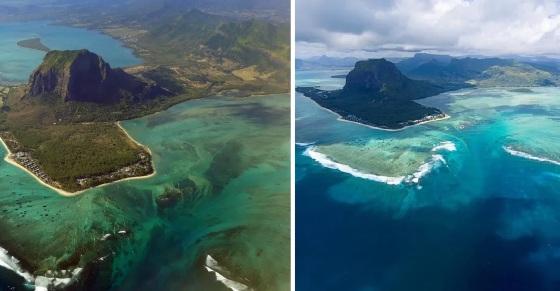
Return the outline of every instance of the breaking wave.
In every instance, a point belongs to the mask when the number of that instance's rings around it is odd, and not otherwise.
[[[236,281],[229,279],[222,274],[225,273],[229,273],[224,268],[219,265],[217,261],[211,255],[207,255],[205,265],[205,269],[209,272],[216,274],[216,280],[220,282],[228,288],[233,291],[247,291],[252,290],[248,286]]]
[[[453,142],[449,141],[446,141],[442,142],[438,145],[431,149],[432,152],[441,151],[446,151],[453,152],[457,150],[457,149],[456,145]]]
[[[64,273],[59,274],[60,276],[53,277],[39,276],[34,276],[30,273],[26,271],[21,267],[18,259],[10,255],[7,250],[0,247],[0,267],[5,268],[14,272],[23,278],[24,278],[27,283],[34,286],[35,291],[44,291],[49,290],[53,288],[61,288],[66,286],[75,281],[75,280],[79,275],[82,269],[81,268],[77,268],[71,271],[64,271]]]
[[[304,153],[304,155],[308,156],[320,164],[324,167],[337,170],[359,178],[366,179],[391,185],[399,185],[404,183],[409,184],[418,184],[422,178],[438,167],[446,164],[445,158],[438,154],[434,154],[429,161],[423,164],[412,174],[405,176],[392,177],[365,173],[351,167],[351,166],[333,161],[328,156],[317,151],[315,147],[308,147]]]
[[[560,165],[560,161],[558,161],[546,158],[535,156],[528,153],[513,149],[511,146],[503,146],[504,150],[511,155],[519,157],[537,161],[555,164],[556,165]]]

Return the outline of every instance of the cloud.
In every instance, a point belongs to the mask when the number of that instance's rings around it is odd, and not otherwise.
[[[401,51],[433,50],[463,54],[472,53],[493,55],[508,54],[543,54],[556,55],[560,54],[560,1],[556,0],[377,0],[302,0],[296,2],[296,37],[298,54],[322,54],[319,48],[323,47],[326,52],[374,51],[389,50]]]

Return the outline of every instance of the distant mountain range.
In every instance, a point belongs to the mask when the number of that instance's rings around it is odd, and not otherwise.
[[[374,59],[356,62],[353,69],[345,76],[336,75],[335,78],[346,78],[345,86],[340,90],[326,91],[313,87],[299,87],[295,90],[312,99],[320,105],[337,113],[343,119],[386,129],[398,129],[415,124],[446,117],[439,109],[427,107],[413,101],[435,95],[443,92],[468,87],[511,87],[556,86],[560,85],[560,78],[556,67],[557,63],[550,60],[486,58],[476,58],[472,57],[458,58],[445,55],[417,54],[414,57],[402,60],[395,64],[385,59]],[[353,60],[349,58],[339,59],[322,56],[299,63],[300,68],[312,67],[316,69],[327,68],[338,68]]]
[[[541,86],[560,86],[560,60],[546,57],[527,57],[513,56],[507,58],[487,57],[455,57],[448,55],[442,55],[422,53],[417,53],[413,57],[395,61],[396,65],[403,74],[412,79],[429,81],[440,86],[451,89],[473,86],[495,87],[514,86],[520,87]],[[304,70],[309,69],[332,68],[348,67],[356,58],[337,58],[322,56],[303,60],[296,60],[296,69]]]
[[[257,19],[236,21],[223,16],[209,14],[197,9],[193,9],[179,14],[175,14],[169,10],[163,10],[152,13],[147,21],[148,33],[142,37],[141,42],[151,46],[162,54],[168,54],[173,56],[173,62],[188,54],[196,54],[202,57],[207,56],[218,58],[228,58],[237,62],[244,66],[257,65],[262,70],[277,70],[285,67],[288,72],[290,45],[290,29],[288,24],[278,24]]]
[[[466,86],[470,85],[490,87],[509,86],[523,87],[530,86],[555,86],[560,84],[560,79],[555,63],[550,61],[546,62],[541,59],[525,59],[519,58],[518,60],[511,58],[476,58],[472,57],[458,58],[454,58],[447,56],[423,54],[418,54],[411,58],[400,62],[396,64],[403,73],[412,78],[421,80],[425,80],[442,85],[448,86],[452,85],[459,86]]]
[[[261,18],[288,23],[290,19],[290,1],[246,0],[130,0],[123,1],[105,0],[20,0],[17,1],[7,0],[0,3],[0,7],[4,12],[11,13],[35,15],[42,14],[38,9],[43,9],[45,14],[59,18],[58,13],[80,14],[81,18],[85,19],[93,14],[98,13],[106,17],[122,20],[127,17],[138,19],[144,16],[157,11],[164,10],[174,11],[178,12],[193,9],[198,9],[217,14],[241,18]]]

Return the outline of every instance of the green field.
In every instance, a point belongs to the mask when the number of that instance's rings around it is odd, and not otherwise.
[[[75,180],[79,178],[93,176],[115,171],[121,168],[139,161],[138,154],[144,152],[142,148],[129,139],[119,127],[112,123],[97,123],[93,124],[80,124],[58,125],[14,129],[12,133],[23,147],[24,151],[32,153],[33,157],[39,161],[44,171],[52,178],[62,184],[64,190],[71,191],[81,190]]]

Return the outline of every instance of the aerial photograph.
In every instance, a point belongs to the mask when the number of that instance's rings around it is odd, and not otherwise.
[[[0,290],[289,290],[291,277],[290,261],[291,245],[290,153],[293,147],[290,140],[291,33],[289,0],[0,0],[0,9],[0,179]]]
[[[295,234],[295,283],[297,290],[430,291],[560,291],[560,2],[553,0],[301,0],[295,2],[295,95]]]

